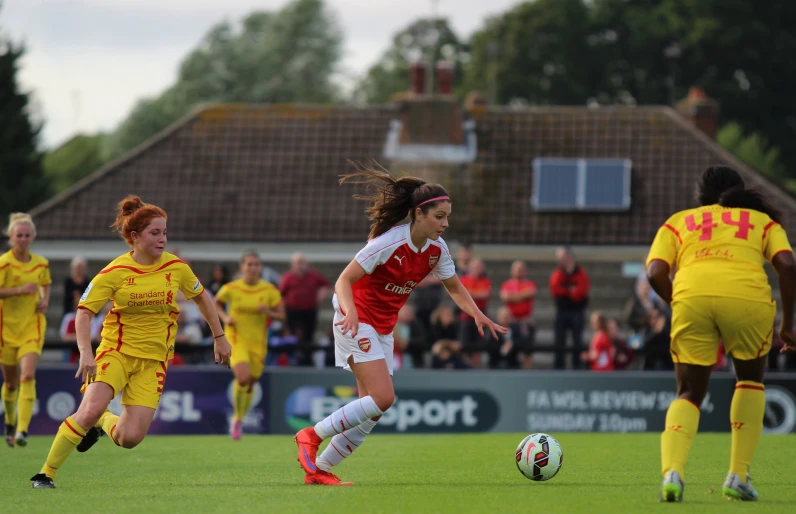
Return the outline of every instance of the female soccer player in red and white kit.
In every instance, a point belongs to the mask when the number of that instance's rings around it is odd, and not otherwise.
[[[442,186],[411,177],[396,179],[384,172],[366,168],[345,176],[340,181],[369,185],[370,195],[354,195],[371,203],[367,209],[371,225],[368,243],[344,270],[336,282],[333,303],[335,308],[334,329],[336,365],[354,373],[360,398],[342,407],[320,422],[297,433],[298,459],[306,474],[304,483],[324,485],[354,485],[339,479],[329,471],[359,447],[394,400],[394,390],[391,378],[393,371],[393,331],[399,311],[416,285],[430,273],[440,278],[451,297],[462,310],[474,318],[482,337],[485,326],[497,340],[497,333],[506,334],[507,329],[491,321],[477,306],[456,275],[453,261],[441,235],[448,226],[451,204],[448,194]],[[322,441],[330,438],[330,443],[316,460],[316,455]],[[410,223],[400,225],[409,215]]]

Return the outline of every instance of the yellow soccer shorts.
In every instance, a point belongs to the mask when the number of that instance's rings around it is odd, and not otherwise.
[[[232,349],[232,353],[230,361],[230,365],[233,369],[237,365],[243,363],[248,364],[249,368],[249,374],[258,380],[263,374],[265,362],[265,348],[259,348],[257,352],[243,344],[235,344]]]
[[[776,311],[775,302],[759,302],[735,298],[719,297],[693,297],[675,300],[672,304],[671,343],[670,351],[674,362],[678,363],[711,366],[715,364],[717,360],[719,341],[723,344],[725,352],[740,360],[753,360],[767,355],[771,347]]]
[[[164,387],[167,371],[167,362],[125,355],[111,348],[100,346],[95,360],[97,364],[97,372],[94,382],[100,382],[108,384],[114,390],[114,397],[123,390],[121,403],[125,405],[149,407],[150,408],[157,409]]]
[[[24,355],[34,353],[41,356],[46,326],[43,321],[41,324],[35,324],[32,329],[27,330],[20,336],[16,337],[12,340],[10,338],[4,337],[0,346],[0,364],[7,366],[17,366]]]

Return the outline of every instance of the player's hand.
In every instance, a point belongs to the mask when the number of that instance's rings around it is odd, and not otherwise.
[[[490,320],[486,315],[481,312],[479,312],[474,318],[480,336],[483,337],[485,333],[484,328],[485,327],[489,329],[494,339],[499,340],[498,333],[505,334],[508,332],[508,328],[502,326]]]
[[[350,337],[355,338],[358,332],[358,315],[355,309],[351,309],[341,320],[334,324],[334,326],[339,326],[344,336],[350,331]]]
[[[38,292],[38,285],[34,283],[27,283],[19,287],[19,294],[22,295],[34,294]]]
[[[230,367],[230,359],[232,351],[231,345],[223,334],[222,336],[214,340],[214,350],[215,362],[218,364],[224,364]]]
[[[93,382],[96,376],[96,363],[94,357],[93,351],[89,351],[87,352],[80,352],[79,365],[75,378],[80,378],[86,384]]]
[[[42,313],[46,313],[48,309],[48,300],[43,298],[38,302],[37,308],[37,312]]]
[[[225,324],[229,326],[235,326],[236,322],[237,321],[233,318],[229,316],[227,316],[224,321]]]
[[[791,330],[787,330],[781,327],[780,332],[780,339],[783,341],[784,345],[780,351],[782,353],[796,351],[796,333]]]

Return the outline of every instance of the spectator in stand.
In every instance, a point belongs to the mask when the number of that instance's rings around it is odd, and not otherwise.
[[[493,369],[518,368],[518,346],[514,339],[514,331],[510,329],[506,334],[498,334],[498,339],[497,344],[493,344],[488,346],[487,352],[489,356],[489,367]],[[498,323],[504,326],[510,326],[512,317],[508,308],[503,306],[498,309],[497,316]]]
[[[470,264],[472,260],[472,248],[470,242],[463,242],[457,251],[457,256],[455,261],[456,273],[461,278],[469,273]]]
[[[62,317],[75,312],[80,298],[86,288],[91,280],[87,275],[87,262],[85,258],[77,256],[72,259],[70,266],[71,271],[70,276],[66,278],[64,282],[63,305],[63,312]]]
[[[449,304],[445,303],[440,305],[431,315],[431,341],[434,342],[441,340],[445,340],[458,341],[459,333],[459,329],[453,307]]]
[[[213,269],[211,275],[211,279],[207,285],[206,288],[215,296],[221,288],[224,285],[230,281],[229,276],[229,272],[226,266],[218,264]]]
[[[511,332],[514,351],[522,361],[522,368],[527,369],[532,369],[532,347],[534,343],[535,329],[532,321],[534,301],[537,293],[536,283],[527,279],[527,267],[523,261],[517,260],[511,266],[511,278],[501,285],[500,297],[510,314],[509,325]]]
[[[301,345],[305,347],[299,354],[299,365],[312,366],[312,345],[316,329],[319,304],[329,291],[330,282],[318,271],[308,267],[308,263],[304,254],[296,252],[291,258],[291,269],[284,274],[279,285],[279,289],[286,309],[287,325],[291,332],[300,338]]]
[[[434,275],[429,274],[415,287],[412,293],[411,298],[414,308],[415,317],[423,326],[426,333],[431,332],[431,316],[434,311],[439,305],[442,299],[443,287],[441,280]]]
[[[587,306],[590,289],[590,282],[587,273],[577,262],[571,251],[567,248],[562,247],[556,251],[557,267],[550,276],[549,287],[556,304],[556,310],[554,326],[555,356],[555,369],[565,369],[567,332],[572,334],[572,359],[573,369],[578,369],[580,365],[580,353],[583,346],[582,338],[585,321],[585,310]]]
[[[434,343],[431,350],[432,358],[431,367],[434,369],[468,369],[468,365],[461,355],[461,344],[457,341],[449,339],[441,339]]]
[[[634,293],[627,301],[624,308],[624,317],[629,327],[635,334],[639,334],[646,329],[646,324],[649,312],[656,306],[653,302],[651,294],[654,294],[648,280],[644,277],[636,280]]]
[[[597,311],[591,314],[590,323],[594,333],[589,346],[589,350],[581,355],[583,361],[589,363],[591,371],[613,371],[615,354],[614,347],[608,331],[608,322],[606,317],[601,311]]]
[[[622,335],[621,330],[621,325],[618,319],[614,318],[608,318],[608,333],[614,347],[614,370],[623,370],[627,369],[632,365],[634,358],[634,353],[627,341]]]
[[[398,313],[398,320],[393,333],[395,340],[394,347],[396,351],[400,349],[401,359],[403,368],[420,368],[425,367],[425,356],[430,350],[430,345],[427,331],[423,325],[416,317],[413,307],[407,303],[401,307]],[[403,357],[408,355],[410,359],[408,361]]]
[[[648,325],[649,329],[646,334],[644,341],[644,359],[643,370],[673,370],[674,366],[670,352],[670,322],[664,312],[657,308],[653,308],[648,317]]]
[[[476,258],[469,262],[469,273],[461,278],[461,283],[469,293],[476,305],[482,312],[486,313],[488,309],[488,302],[492,289],[491,281],[486,275],[485,263],[480,259]],[[485,351],[488,345],[495,344],[491,342],[485,342],[483,337],[479,334],[477,325],[474,319],[463,311],[459,313],[460,325],[460,340],[462,344],[462,351],[470,357],[470,367],[476,368],[480,367],[481,352]]]

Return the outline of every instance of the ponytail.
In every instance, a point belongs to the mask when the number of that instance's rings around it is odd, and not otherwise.
[[[741,208],[753,210],[761,212],[767,215],[774,221],[781,224],[782,216],[781,212],[771,205],[761,193],[753,189],[747,189],[743,186],[736,186],[721,193],[717,203],[723,207],[734,208]]]
[[[366,188],[366,194],[355,194],[353,198],[366,201],[370,204],[366,209],[370,222],[370,231],[368,239],[371,240],[383,234],[404,220],[409,216],[413,222],[415,218],[415,207],[419,208],[425,214],[440,201],[448,201],[448,195],[444,188],[438,184],[429,184],[417,177],[404,177],[396,179],[384,168],[367,167],[352,163],[357,168],[355,172],[341,176],[339,183],[365,184]]]

